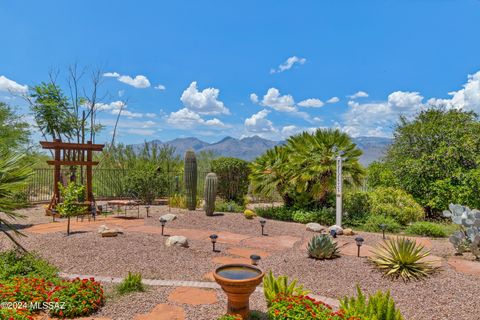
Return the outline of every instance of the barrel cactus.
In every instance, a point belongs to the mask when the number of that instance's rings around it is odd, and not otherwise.
[[[444,217],[450,217],[454,223],[461,226],[461,230],[454,233],[448,240],[452,243],[458,254],[461,254],[465,251],[470,250],[473,255],[478,259],[480,259],[480,210],[474,209],[472,210],[468,207],[459,205],[450,204],[448,210],[443,211]]]
[[[323,234],[319,234],[321,235],[316,235],[312,238],[308,244],[307,250],[310,257],[317,259],[331,259],[335,258],[339,256],[339,251],[337,245],[329,235]]]
[[[215,208],[215,203],[217,192],[217,184],[218,180],[216,174],[214,173],[208,173],[205,180],[204,193],[204,206],[205,212],[207,216],[212,216],[214,212]]]
[[[186,202],[188,210],[196,210],[197,183],[197,165],[196,158],[195,154],[193,150],[189,150],[185,152],[184,165],[184,181],[186,193]]]

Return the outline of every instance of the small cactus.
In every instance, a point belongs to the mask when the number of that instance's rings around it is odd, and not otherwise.
[[[461,231],[456,232],[450,236],[449,241],[452,243],[458,254],[462,254],[465,250],[470,250],[475,257],[480,260],[480,211],[476,209],[471,210],[469,207],[453,204],[449,204],[449,210],[443,211],[443,217],[450,217],[454,223],[461,226]]]
[[[217,192],[217,177],[215,173],[208,173],[205,180],[204,195],[204,206],[205,212],[207,216],[212,216],[214,212],[215,208],[215,203]]]
[[[310,257],[317,259],[332,259],[338,257],[339,249],[338,251],[337,244],[329,235],[323,234],[319,234],[321,235],[316,235],[312,238],[308,244],[307,250]]]
[[[195,154],[193,150],[189,150],[185,152],[184,165],[184,179],[186,194],[186,202],[188,210],[196,210],[197,182],[197,165],[196,158]]]

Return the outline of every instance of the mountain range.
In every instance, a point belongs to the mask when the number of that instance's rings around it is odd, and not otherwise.
[[[277,145],[281,145],[285,141],[274,141],[255,136],[238,139],[228,136],[217,142],[213,143],[206,142],[194,137],[182,138],[177,138],[170,141],[163,142],[159,140],[153,140],[148,142],[149,144],[164,145],[168,145],[175,148],[176,154],[183,155],[187,150],[192,149],[196,152],[205,151],[212,151],[221,156],[235,157],[250,161],[262,154],[268,149],[272,148]],[[352,139],[363,152],[360,161],[363,165],[367,165],[373,161],[380,159],[391,142],[391,139],[378,137],[358,137]],[[135,148],[140,148],[143,144],[132,145]]]

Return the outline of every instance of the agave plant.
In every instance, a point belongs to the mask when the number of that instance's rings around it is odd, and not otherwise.
[[[316,235],[312,238],[308,244],[307,250],[310,257],[317,259],[332,259],[338,257],[339,252],[336,241],[335,243],[330,235],[323,234],[319,234],[321,235]]]
[[[302,285],[297,285],[297,280],[295,279],[289,283],[287,276],[281,276],[275,277],[271,271],[264,277],[263,282],[264,294],[266,299],[267,305],[270,305],[273,300],[280,294],[287,296],[292,296],[297,295],[301,296],[306,295],[310,293],[310,291],[304,289]]]
[[[369,258],[374,264],[388,276],[395,278],[401,277],[405,281],[413,279],[421,279],[430,275],[435,269],[430,262],[424,260],[430,253],[424,249],[424,246],[412,240],[403,237],[390,239],[380,244],[373,252],[373,256]]]
[[[461,226],[462,230],[456,232],[450,236],[449,240],[453,245],[458,254],[462,254],[469,249],[473,255],[478,259],[480,259],[480,211],[476,209],[471,210],[469,207],[453,204],[449,204],[449,210],[443,211],[444,217],[450,217],[454,223]]]

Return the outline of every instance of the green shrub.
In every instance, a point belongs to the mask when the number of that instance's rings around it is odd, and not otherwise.
[[[371,210],[370,197],[367,192],[350,192],[345,194],[344,198],[343,209],[344,214],[343,221],[345,225],[355,226],[359,226],[365,222],[369,215]]]
[[[145,288],[142,282],[142,277],[141,273],[134,273],[128,272],[128,274],[117,287],[116,289],[119,294],[125,294],[133,292],[141,292],[145,291]]]
[[[39,257],[33,253],[27,253],[12,250],[0,253],[0,280],[8,280],[17,277],[43,278],[49,280],[54,279],[57,275],[58,269]]]
[[[423,246],[412,240],[405,238],[395,238],[387,240],[383,243],[378,244],[377,248],[373,251],[373,255],[368,259],[387,276],[395,278],[401,277],[404,281],[414,279],[418,280],[429,276],[435,269],[430,261],[424,261],[424,258],[429,255],[429,251],[425,251]]]
[[[156,198],[168,194],[168,189],[169,187],[167,173],[162,172],[152,164],[151,165],[145,166],[140,169],[129,170],[126,177],[124,179],[124,187],[128,195],[140,200],[145,204],[152,204]]]
[[[307,296],[302,295],[296,296],[283,295],[279,295],[273,300],[268,312],[269,319],[274,320],[297,319],[305,319],[338,320],[346,319],[343,316],[341,311],[334,312],[330,306]]]
[[[173,208],[175,208],[186,209],[187,207],[185,195],[177,194],[173,194],[169,199],[169,206]],[[199,198],[197,198],[196,208],[199,208],[201,205],[201,199]]]
[[[382,232],[381,227],[380,229],[380,224],[384,224],[388,227],[386,227],[386,232],[393,233],[397,233],[400,231],[401,227],[399,223],[397,221],[390,217],[381,216],[377,215],[373,215],[369,217],[368,217],[365,223],[362,227],[365,231],[372,232]]]
[[[309,293],[309,291],[304,289],[302,285],[297,285],[297,280],[295,279],[289,283],[287,276],[274,277],[274,276],[271,270],[264,278],[263,281],[264,294],[266,299],[267,305],[270,306],[273,300],[280,294],[287,296],[298,296],[305,295]]]
[[[404,320],[399,310],[395,308],[395,303],[393,299],[390,295],[390,292],[384,293],[380,291],[373,295],[369,295],[368,301],[357,284],[357,297],[344,297],[340,302],[340,307],[346,319],[354,318],[382,320]]]
[[[406,232],[408,234],[424,236],[433,237],[446,237],[450,234],[447,232],[446,227],[440,224],[426,221],[422,221],[420,222],[416,222],[411,225],[407,227]]]
[[[270,207],[256,208],[256,214],[259,216],[264,218],[277,220],[284,221],[293,221],[293,215],[294,211],[285,207],[281,206],[283,207]]]
[[[385,188],[381,187],[376,189],[370,193],[371,203],[371,213],[374,215],[385,215],[393,218],[402,225],[406,225],[411,222],[418,221],[424,217],[424,213],[423,209],[414,199],[411,195],[400,189],[389,187]]]
[[[35,319],[31,316],[31,312],[27,310],[22,309],[4,308],[0,308],[0,319],[17,320],[30,320]]]
[[[234,201],[217,200],[215,206],[215,211],[218,212],[242,212],[246,209],[245,208],[244,206],[239,204]]]
[[[243,204],[243,200],[248,191],[250,169],[247,161],[240,159],[229,157],[221,157],[211,161],[211,166],[212,172],[216,173],[218,178],[218,195],[225,200],[232,201]]]

